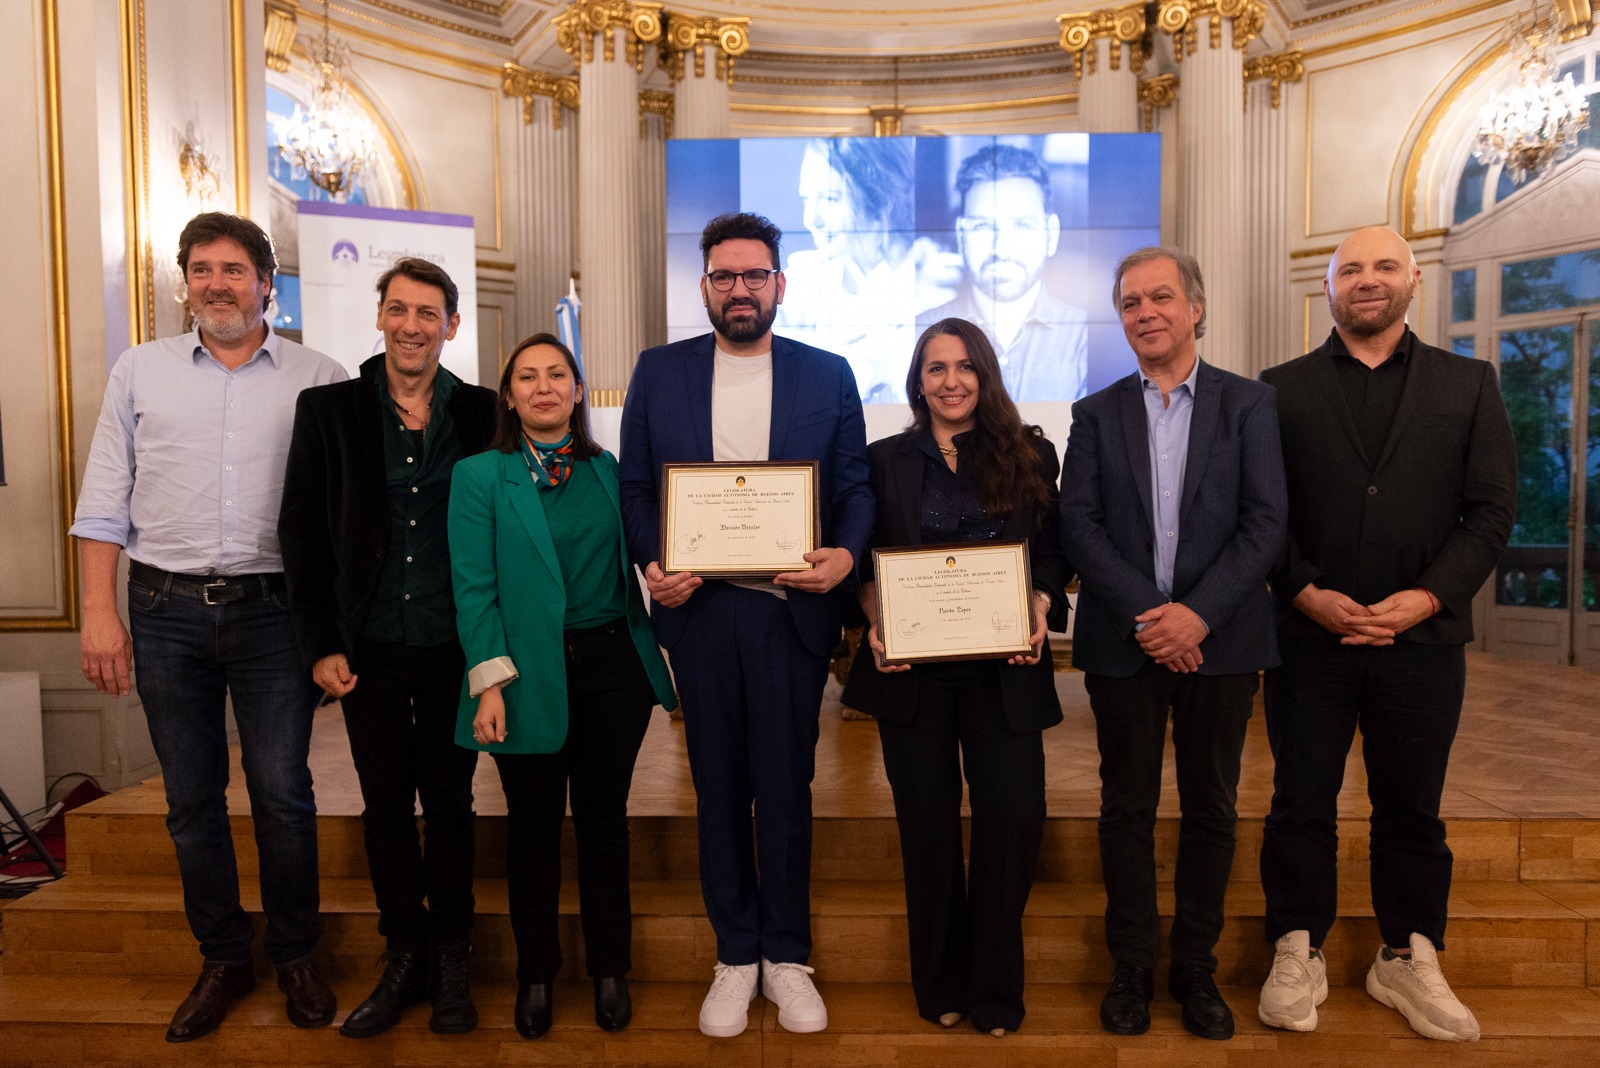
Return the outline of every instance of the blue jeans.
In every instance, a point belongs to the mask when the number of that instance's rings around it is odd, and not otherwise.
[[[244,964],[251,959],[252,925],[240,902],[239,883],[226,798],[230,770],[224,695],[232,697],[259,858],[261,897],[266,918],[265,949],[279,967],[307,958],[320,935],[316,810],[307,758],[318,691],[300,660],[282,595],[212,606],[132,581],[128,587],[136,682],[162,771],[168,807],[167,827],[177,849],[187,917],[206,964]]]

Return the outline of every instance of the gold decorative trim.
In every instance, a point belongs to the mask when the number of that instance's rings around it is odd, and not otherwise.
[[[1490,48],[1464,71],[1443,95],[1424,122],[1408,155],[1402,181],[1401,214],[1401,234],[1409,240],[1426,232],[1413,230],[1416,209],[1417,185],[1423,160],[1430,142],[1440,123],[1453,108],[1457,100],[1477,78],[1508,53],[1508,42],[1502,41]]]
[[[501,0],[499,4],[488,2],[484,0],[439,0],[439,2],[464,10],[500,18],[513,6],[514,0]]]
[[[1179,80],[1177,74],[1166,73],[1146,79],[1140,79],[1137,84],[1137,98],[1141,107],[1142,130],[1147,133],[1154,131],[1154,114],[1156,110],[1171,107],[1176,103]]]
[[[532,123],[535,97],[542,96],[552,100],[551,115],[553,128],[559,130],[561,126],[561,107],[578,110],[580,103],[579,81],[576,77],[552,75],[546,72],[524,68],[509,61],[503,67],[502,90],[506,96],[523,98],[523,119],[525,126]]]
[[[1243,67],[1243,79],[1246,90],[1246,107],[1248,107],[1248,86],[1251,81],[1264,80],[1269,81],[1271,109],[1278,110],[1281,106],[1283,82],[1300,82],[1304,75],[1303,57],[1299,50],[1291,49],[1284,52],[1246,58]]]
[[[1290,252],[1290,259],[1321,258],[1330,258],[1337,249],[1337,244],[1299,250]]]
[[[491,270],[502,271],[508,273],[514,273],[516,269],[516,264],[509,262],[503,262],[480,259],[476,259],[476,267],[481,270]]]
[[[235,212],[247,216],[251,209],[251,180],[253,169],[251,165],[249,132],[252,125],[249,110],[248,77],[249,62],[247,55],[245,36],[245,0],[230,0],[231,73],[232,79],[234,176],[235,180]]]
[[[625,56],[636,71],[642,71],[644,46],[660,39],[663,31],[662,4],[651,0],[570,0],[564,11],[552,20],[556,29],[558,46],[580,64],[594,62],[594,36],[600,34],[604,61],[612,61],[615,53],[614,30],[625,33]]]
[[[675,111],[674,94],[670,91],[646,88],[639,91],[638,101],[639,119],[639,135],[642,140],[647,136],[647,118],[651,115],[659,115],[663,118],[664,137],[672,138]]]
[[[1476,4],[1424,19],[1374,32],[1358,38],[1350,38],[1317,48],[1303,48],[1303,59],[1309,61],[1327,55],[1362,47],[1373,43],[1390,42],[1406,34],[1457,21],[1488,10],[1503,7],[1506,0],[1481,0]],[[1375,18],[1374,23],[1383,21]]]
[[[1593,6],[1590,0],[1554,0],[1555,7],[1561,16],[1560,42],[1566,43],[1589,36],[1593,27]]]
[[[1122,47],[1125,43],[1130,51],[1130,67],[1136,74],[1142,70],[1145,58],[1144,43],[1147,33],[1146,11],[1143,2],[1118,8],[1056,16],[1059,29],[1059,47],[1072,57],[1075,78],[1081,81],[1084,75],[1086,62],[1089,74],[1094,72],[1096,61],[1095,39],[1107,38],[1109,48],[1109,65],[1112,70],[1120,69]]]
[[[286,73],[290,65],[290,56],[297,33],[298,8],[286,0],[265,0],[264,7],[265,18],[264,45],[267,67],[281,73]]]
[[[869,107],[868,112],[872,120],[874,137],[893,137],[902,135],[903,119],[907,109],[898,105],[879,105]]]
[[[1155,30],[1169,34],[1173,39],[1175,59],[1181,63],[1187,54],[1193,54],[1198,48],[1198,21],[1203,18],[1209,18],[1209,47],[1214,50],[1222,48],[1222,30],[1225,19],[1232,24],[1232,47],[1241,52],[1264,31],[1266,9],[1264,0],[1159,0]]]
[[[1076,103],[1078,96],[1077,92],[1025,98],[944,104],[903,105],[901,109],[905,115],[931,115],[999,111],[1017,108],[1070,105]],[[800,105],[753,103],[733,103],[730,110],[743,112],[805,115],[871,116],[871,107],[853,106]]]
[[[78,561],[72,539],[68,534],[75,508],[74,441],[72,411],[70,326],[66,234],[66,210],[61,83],[61,47],[57,0],[40,0],[44,89],[44,117],[46,130],[45,181],[48,201],[53,342],[53,363],[57,408],[55,444],[59,506],[62,612],[55,616],[0,618],[0,631],[74,631],[81,626]]]
[[[1389,4],[1393,0],[1366,0],[1339,10],[1326,12],[1292,21],[1286,20],[1290,29],[1298,29],[1363,11]]]
[[[685,76],[685,56],[693,52],[695,77],[705,77],[705,50],[708,45],[716,50],[718,76],[725,78],[731,88],[733,79],[735,60],[750,51],[749,17],[725,17],[699,16],[667,12],[665,30],[659,41],[659,63],[672,81],[681,81]]]
[[[447,30],[501,45],[510,46],[515,43],[514,39],[508,36],[483,30],[464,24],[450,21],[418,12],[414,5],[409,7],[383,0],[361,0],[368,6],[399,16],[412,19],[435,28]],[[339,9],[344,13],[360,16],[356,12]]]
[[[744,58],[751,62],[804,65],[848,65],[854,67],[877,65],[885,66],[964,62],[1019,58],[1048,54],[1060,50],[1055,40],[1044,43],[960,52],[914,53],[898,53],[891,55],[876,53],[842,53],[831,55],[754,50],[749,51]]]
[[[329,11],[389,30],[403,32],[423,40],[446,46],[454,51],[466,50],[490,57],[494,63],[488,64],[464,59],[452,53],[427,49],[349,22],[333,21],[331,25],[335,31],[346,37],[353,37],[427,58],[439,63],[490,75],[498,73],[498,64],[503,62],[504,50],[492,51],[403,27],[399,27],[359,10],[346,8],[330,3]]]
[[[1020,80],[1038,78],[1042,79],[1062,77],[1072,73],[1073,67],[1069,64],[1024,70],[1000,71],[995,73],[936,77],[895,79],[891,78],[838,79],[807,78],[740,74],[741,85],[765,85],[817,89],[840,88],[878,88],[928,86],[943,86]]]
[[[124,162],[124,216],[126,224],[126,277],[128,288],[130,345],[141,344],[155,337],[153,248],[150,233],[148,111],[148,95],[145,74],[146,64],[144,0],[121,0],[119,21],[122,47]]]

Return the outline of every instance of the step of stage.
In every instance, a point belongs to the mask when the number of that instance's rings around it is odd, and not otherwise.
[[[1256,986],[1223,987],[1237,1017],[1237,1035],[1229,1042],[1206,1043],[1183,1032],[1176,1007],[1163,993],[1153,1002],[1151,1032],[1130,1038],[1107,1035],[1098,1028],[1099,984],[1030,984],[1027,993],[1028,1016],[1019,1031],[999,1039],[976,1032],[965,1022],[947,1031],[917,1018],[908,986],[893,984],[821,982],[831,1024],[820,1034],[795,1035],[778,1028],[775,1010],[761,997],[751,1005],[748,1031],[733,1039],[705,1039],[695,1026],[704,984],[634,982],[634,1022],[623,1032],[608,1035],[593,1024],[588,983],[561,983],[555,991],[555,1024],[545,1039],[527,1043],[511,1028],[512,984],[480,983],[474,990],[481,1025],[467,1036],[434,1036],[426,1029],[427,1008],[419,1005],[391,1032],[370,1040],[345,1040],[331,1028],[301,1031],[286,1023],[280,994],[266,983],[235,1005],[219,1031],[192,1043],[170,1046],[163,1036],[172,1011],[187,992],[191,980],[174,978],[0,979],[0,1063],[45,1068],[97,1068],[144,1064],[442,1065],[470,1064],[692,1066],[852,1066],[856,1068],[936,1066],[1147,1066],[1151,1068],[1277,1064],[1351,1066],[1387,1063],[1568,1068],[1591,1063],[1600,1036],[1600,991],[1455,987],[1478,1018],[1484,1038],[1474,1043],[1431,1042],[1415,1036],[1399,1016],[1354,987],[1334,988],[1321,1010],[1320,1029],[1307,1035],[1269,1030],[1255,1020]],[[340,1018],[371,989],[365,982],[336,980]]]
[[[155,877],[76,875],[8,905],[0,915],[0,967],[6,975],[191,975],[199,965],[176,880]],[[1479,983],[1519,987],[1581,987],[1600,978],[1600,889],[1593,885],[1456,880],[1452,892],[1447,964],[1450,971]],[[900,882],[819,880],[813,883],[813,965],[836,982],[905,982],[909,977],[903,890]],[[1039,883],[1033,891],[1024,923],[1029,981],[1044,983],[1105,982],[1111,966],[1104,949],[1103,889],[1087,883]],[[665,880],[634,883],[634,976],[647,981],[697,981],[711,973],[716,960],[714,939],[695,880]],[[371,888],[363,878],[322,880],[323,935],[318,956],[329,975],[352,978],[372,976],[382,949]],[[1227,901],[1225,925],[1217,949],[1220,983],[1258,982],[1270,965],[1270,949],[1261,938],[1264,903],[1259,888],[1233,887]],[[1331,983],[1359,985],[1380,941],[1365,886],[1345,885],[1341,893],[1341,915],[1327,941]],[[503,880],[481,878],[476,885],[475,971],[488,978],[510,981],[515,959]],[[565,977],[580,978],[583,955],[575,883],[567,882],[562,893],[562,935],[567,954]],[[245,884],[246,908],[258,915],[260,902],[253,885]],[[1160,890],[1162,916],[1171,917],[1170,888]]]

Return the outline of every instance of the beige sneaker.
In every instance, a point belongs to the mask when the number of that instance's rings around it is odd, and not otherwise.
[[[778,1023],[787,1030],[801,1034],[825,1030],[828,1020],[826,1008],[810,977],[815,969],[796,963],[774,963],[763,958],[761,965],[763,993],[779,1010]]]
[[[1480,1035],[1479,1025],[1472,1013],[1457,999],[1442,974],[1434,945],[1424,936],[1414,933],[1410,935],[1411,958],[1389,955],[1387,947],[1381,948],[1366,977],[1366,991],[1381,1003],[1399,1011],[1418,1034],[1432,1039],[1466,1041],[1476,1041]]]
[[[699,1018],[699,1031],[710,1037],[735,1037],[747,1028],[749,1006],[757,991],[759,972],[757,964],[730,966],[720,962],[716,963],[714,979],[702,1005]]]
[[[1316,1030],[1318,1020],[1317,1008],[1328,996],[1325,960],[1321,951],[1310,949],[1308,930],[1294,930],[1276,940],[1273,964],[1261,991],[1258,1012],[1260,1022],[1271,1027],[1304,1032]]]

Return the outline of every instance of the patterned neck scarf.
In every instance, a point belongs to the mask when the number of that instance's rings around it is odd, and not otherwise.
[[[573,459],[572,436],[570,432],[558,442],[550,444],[536,442],[523,433],[523,455],[536,484],[542,489],[554,488],[562,483],[570,473]]]

